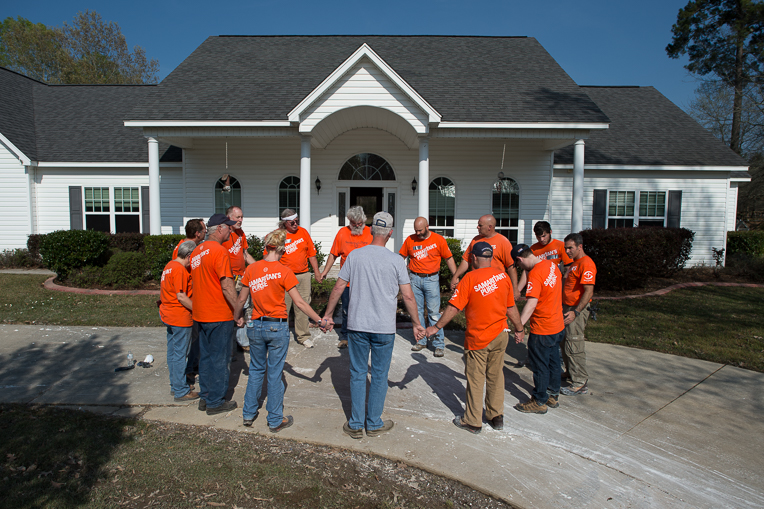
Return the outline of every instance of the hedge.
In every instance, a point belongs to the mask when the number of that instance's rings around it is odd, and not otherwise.
[[[185,235],[175,234],[167,234],[165,235],[149,235],[144,237],[143,241],[146,259],[146,264],[150,272],[150,276],[156,280],[160,280],[163,269],[172,258],[172,253],[175,247],[182,239],[186,238]]]
[[[643,287],[649,277],[668,277],[684,267],[690,255],[695,232],[682,228],[664,228],[644,227],[642,228],[618,228],[585,230],[579,233],[583,236],[585,253],[593,259],[597,267],[596,288],[606,290],[627,290]]]
[[[764,257],[764,231],[731,231],[727,233],[727,255],[746,255],[753,258],[760,257]]]
[[[59,278],[64,279],[70,272],[88,265],[103,265],[107,261],[109,250],[109,237],[104,233],[92,230],[59,230],[45,235],[41,240],[39,248],[44,263],[47,268],[56,272]]]
[[[447,265],[445,260],[442,260],[440,265],[439,276],[439,280],[441,291],[449,292],[452,275]],[[463,250],[461,246],[461,242],[459,239],[451,238],[445,238],[447,244],[453,256],[454,261],[457,269],[461,262],[463,254]]]

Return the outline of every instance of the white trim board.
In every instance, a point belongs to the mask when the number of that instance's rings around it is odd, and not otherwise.
[[[669,165],[594,165],[584,164],[585,170],[634,170],[657,171],[710,171],[723,172],[744,171],[748,171],[748,166],[691,166]],[[554,164],[554,170],[573,170],[573,164]]]
[[[32,164],[31,160],[20,150],[7,138],[0,133],[0,143],[7,149],[19,160],[21,165],[28,166]]]

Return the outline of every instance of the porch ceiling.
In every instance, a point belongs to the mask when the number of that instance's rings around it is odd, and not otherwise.
[[[348,131],[359,128],[373,128],[385,131],[397,137],[410,149],[416,148],[419,144],[417,132],[411,124],[400,116],[384,108],[365,106],[358,106],[340,110],[330,115],[317,124],[311,133],[312,137],[312,146],[316,148],[324,148],[333,140],[340,135]]]

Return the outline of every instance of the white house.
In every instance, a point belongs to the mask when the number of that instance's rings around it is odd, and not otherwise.
[[[262,236],[275,227],[280,209],[298,207],[302,225],[328,250],[349,206],[361,203],[370,215],[383,208],[394,215],[397,226],[392,248],[398,247],[418,215],[429,217],[432,229],[458,239],[471,239],[479,216],[492,211],[499,221],[498,230],[515,242],[535,242],[531,227],[537,220],[549,220],[557,238],[586,227],[683,226],[697,233],[690,263],[712,262],[711,248],[725,246],[727,230],[734,229],[738,183],[748,181],[747,164],[652,87],[582,87],[574,83],[534,38],[407,36],[322,36],[246,37],[210,37],[157,86],[49,86],[0,68],[0,209],[5,220],[0,249],[24,247],[28,234],[75,228],[181,234],[187,218],[208,217],[234,203],[243,207],[245,232]]]

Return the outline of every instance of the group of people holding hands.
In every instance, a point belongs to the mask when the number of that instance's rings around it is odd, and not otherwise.
[[[495,230],[496,220],[489,214],[478,219],[478,234],[471,242],[458,267],[443,236],[431,231],[424,217],[414,220],[414,234],[407,237],[397,254],[384,247],[393,234],[393,217],[387,212],[376,213],[369,227],[362,206],[353,206],[346,212],[350,225],[339,229],[322,273],[319,269],[314,244],[307,230],[299,226],[297,212],[286,208],[281,214],[277,229],[265,236],[263,258],[256,262],[248,252],[246,237],[240,226],[244,215],[239,207],[230,207],[225,214],[215,214],[206,222],[194,218],[186,224],[186,238],[179,243],[162,274],[160,316],[167,329],[167,359],[175,402],[200,400],[198,408],[211,415],[236,409],[237,402],[224,399],[228,389],[232,346],[237,342],[250,356],[249,378],[244,399],[243,424],[251,427],[258,414],[258,401],[267,371],[267,425],[273,433],[292,425],[294,419],[283,412],[284,384],[281,377],[289,345],[289,310],[295,308],[295,340],[304,347],[313,348],[309,320],[326,332],[334,329],[334,310],[341,303],[342,313],[339,348],[349,348],[351,415],[342,430],[353,438],[378,435],[394,428],[394,421],[382,419],[396,329],[396,314],[399,294],[412,320],[415,341],[412,351],[423,351],[431,339],[435,357],[445,356],[444,326],[462,309],[467,319],[464,348],[467,395],[464,415],[454,419],[455,426],[479,434],[484,418],[495,429],[502,429],[504,413],[504,357],[509,337],[508,320],[517,343],[524,341],[524,326],[529,323],[528,353],[535,386],[530,399],[514,407],[523,412],[543,413],[558,406],[559,394],[579,395],[588,392],[584,347],[584,334],[597,268],[584,252],[580,234],[567,235],[564,243],[552,239],[549,224],[542,221],[533,226],[539,242],[530,247],[522,243],[515,246]],[[310,306],[311,278],[324,279],[338,257],[341,270],[322,318]],[[440,261],[450,269],[453,294],[442,315],[440,311]],[[561,388],[561,346],[566,370],[570,385]],[[515,305],[524,287],[526,303],[521,313]],[[520,279],[514,265],[524,269]],[[197,363],[199,388],[195,390]]]

